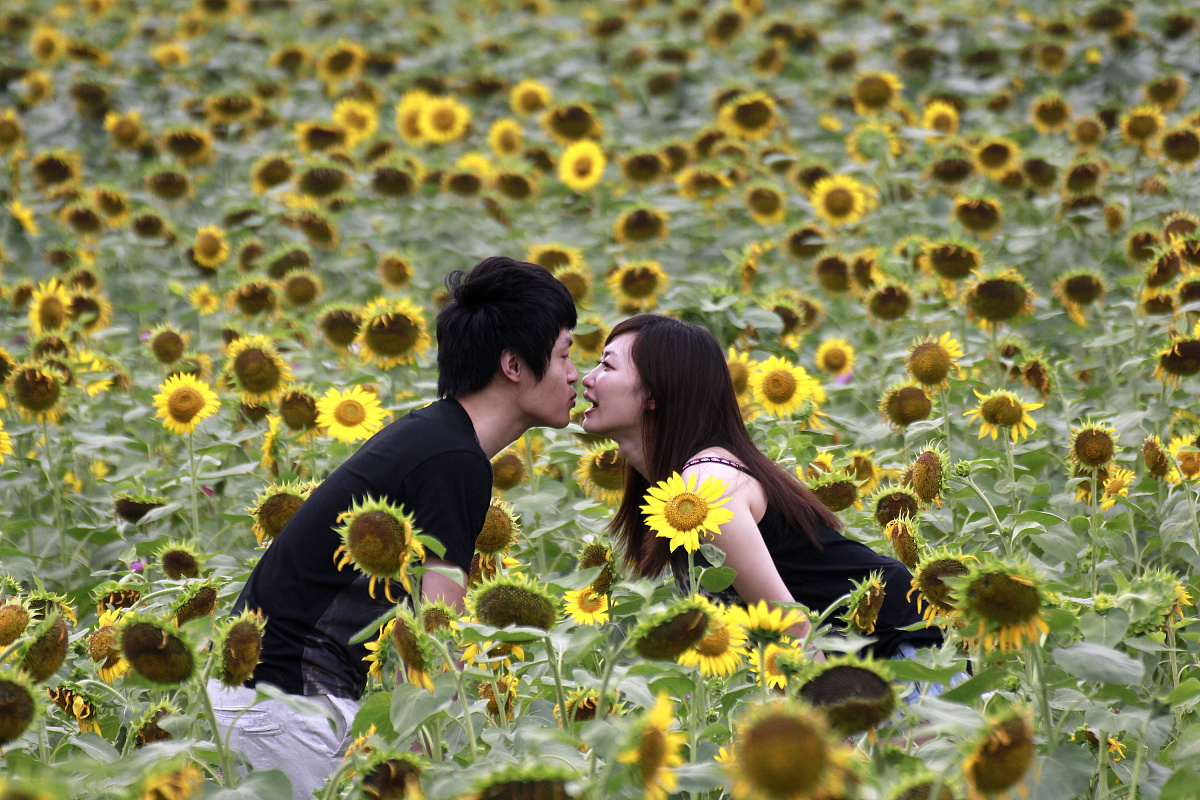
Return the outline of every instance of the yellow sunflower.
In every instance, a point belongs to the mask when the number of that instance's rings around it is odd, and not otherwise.
[[[37,235],[39,232],[39,227],[37,223],[32,210],[18,199],[6,204],[5,207],[26,233],[30,235]]]
[[[377,395],[358,386],[354,386],[344,392],[336,389],[329,389],[317,403],[318,413],[317,425],[327,430],[329,435],[343,442],[353,442],[370,437],[380,429],[387,413],[381,406]]]
[[[225,232],[219,227],[214,225],[202,226],[197,232],[192,247],[192,256],[196,263],[208,269],[215,269],[221,266],[229,257],[230,249],[225,236]]]
[[[619,309],[631,313],[653,309],[657,304],[657,294],[666,288],[670,280],[656,260],[624,263],[608,276],[607,282]]]
[[[960,370],[955,359],[963,357],[960,344],[947,332],[938,337],[928,336],[913,342],[905,360],[906,371],[918,382],[931,391],[948,389],[950,372]]]
[[[59,279],[53,277],[48,281],[40,283],[33,291],[29,301],[28,318],[31,331],[36,337],[46,333],[53,333],[65,330],[69,322],[68,314],[70,299],[65,287]]]
[[[783,665],[781,657],[786,656],[790,659],[794,659],[800,656],[800,652],[796,647],[783,644],[770,643],[765,645],[760,654],[758,647],[749,649],[748,662],[750,671],[757,676],[756,682],[761,685],[765,682],[766,687],[774,689],[783,689],[788,684],[788,674],[782,669]]]
[[[241,337],[229,345],[224,371],[243,403],[260,404],[274,402],[284,388],[294,378],[290,366],[283,360],[270,337],[265,335],[257,334]]]
[[[418,126],[423,140],[435,144],[446,144],[460,139],[466,132],[471,120],[471,110],[451,95],[441,97],[430,97],[421,106],[417,121]]]
[[[606,594],[596,593],[590,585],[579,590],[567,591],[564,596],[566,614],[577,624],[588,625],[603,625],[609,620],[609,600]]]
[[[719,526],[733,518],[733,513],[722,506],[729,500],[724,495],[726,483],[711,476],[701,483],[694,474],[686,478],[674,472],[670,477],[651,487],[643,499],[645,504],[640,507],[648,527],[659,537],[669,539],[672,551],[681,546],[690,553],[699,549],[701,533],[720,534]]]
[[[1002,428],[1008,428],[1014,442],[1018,441],[1037,428],[1036,424],[1027,412],[1041,408],[1043,404],[1023,404],[1019,397],[1007,391],[994,391],[984,396],[974,389],[975,396],[981,400],[980,406],[963,414],[968,418],[980,420],[981,426],[978,439],[989,434],[994,441]]]
[[[732,606],[727,609],[734,622],[743,628],[747,637],[754,646],[784,643],[790,629],[804,618],[803,613],[795,609],[785,610],[778,606],[769,605],[766,600],[760,600],[757,604],[744,607]]]
[[[401,138],[408,144],[421,144],[424,140],[424,134],[420,125],[420,120],[423,107],[433,99],[432,95],[422,90],[415,90],[404,93],[395,107],[395,126]]]
[[[354,98],[347,98],[339,101],[335,107],[331,118],[333,122],[347,131],[347,146],[352,148],[362,141],[369,139],[374,135],[378,127],[378,112],[373,104]]]
[[[1114,467],[1103,482],[1103,498],[1099,506],[1101,510],[1108,510],[1115,506],[1117,497],[1128,497],[1129,488],[1135,483],[1135,472],[1121,467]]]
[[[548,106],[551,100],[551,92],[543,83],[530,79],[525,79],[517,83],[510,92],[509,99],[511,110],[518,115],[525,116],[544,109]]]
[[[871,207],[873,194],[870,189],[853,177],[842,175],[833,175],[817,181],[810,194],[809,198],[816,215],[834,226],[851,224],[861,219]]]
[[[163,424],[168,430],[177,435],[184,435],[193,433],[199,423],[216,412],[220,406],[220,401],[207,384],[186,373],[180,373],[170,377],[160,387],[160,392],[154,398],[154,404],[157,409],[156,416],[163,420]]]
[[[415,364],[433,342],[428,332],[428,325],[421,309],[404,298],[378,298],[368,304],[362,313],[362,321],[356,340],[361,347],[360,358],[365,363],[372,361],[381,369],[389,369],[402,364]]]
[[[808,400],[816,408],[827,400],[824,388],[801,367],[793,365],[781,358],[773,356],[757,366],[750,376],[750,388],[756,401],[769,413],[776,416],[788,416]]]
[[[838,338],[831,338],[822,342],[815,353],[815,361],[818,368],[822,371],[839,377],[853,372],[856,356],[854,348],[848,341]]]
[[[731,136],[750,141],[756,141],[767,137],[777,124],[776,101],[765,93],[758,91],[735,97],[722,105],[718,117],[718,122],[722,131]]]
[[[520,153],[523,145],[524,133],[522,126],[517,120],[507,117],[496,120],[489,129],[487,138],[489,147],[496,156],[502,158],[516,155]]]
[[[581,456],[575,477],[580,488],[589,496],[608,506],[616,506],[623,495],[625,484],[626,462],[615,443],[607,441],[598,444]]]
[[[618,755],[620,762],[634,765],[643,788],[645,800],[665,800],[676,788],[678,780],[672,768],[685,763],[680,748],[689,739],[686,733],[669,731],[673,721],[673,705],[666,693],[661,691],[653,709],[636,725],[633,745]]]
[[[597,143],[589,139],[583,139],[572,144],[563,152],[558,165],[558,174],[563,183],[575,192],[583,192],[589,190],[601,180],[607,161],[602,147]]]
[[[1181,436],[1172,438],[1168,446],[1172,466],[1166,480],[1171,483],[1178,483],[1182,480],[1196,482],[1200,477],[1200,452],[1197,448],[1195,436]]]
[[[706,677],[727,677],[739,669],[743,662],[743,649],[746,643],[746,635],[744,630],[724,609],[716,608],[710,621],[707,631],[703,637],[681,653],[676,660],[683,666],[696,666]]]

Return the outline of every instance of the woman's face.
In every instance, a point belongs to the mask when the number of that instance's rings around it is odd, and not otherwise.
[[[614,339],[604,349],[600,364],[583,378],[584,398],[593,404],[585,411],[582,426],[588,433],[606,436],[617,441],[641,441],[643,417],[648,402],[630,352],[636,334],[625,334]]]

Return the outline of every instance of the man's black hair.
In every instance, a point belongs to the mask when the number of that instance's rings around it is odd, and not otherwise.
[[[548,366],[554,346],[562,330],[574,328],[577,321],[576,308],[572,297],[564,285],[542,266],[501,256],[485,258],[468,272],[456,270],[447,275],[445,283],[449,303],[436,317],[438,397],[460,397],[485,388],[498,370],[502,351],[509,350],[517,354],[540,380]]]

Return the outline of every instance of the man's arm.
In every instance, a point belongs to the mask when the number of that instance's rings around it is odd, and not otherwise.
[[[450,577],[433,571],[424,572],[421,583],[422,602],[426,603],[439,600],[444,601],[460,613],[464,611],[465,586],[467,579],[467,574],[461,567],[432,555],[427,555],[424,561],[424,567],[441,567],[457,570],[461,578],[461,583]]]

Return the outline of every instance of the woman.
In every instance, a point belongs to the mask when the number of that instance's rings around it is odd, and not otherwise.
[[[737,572],[732,587],[715,599],[735,603],[796,602],[821,612],[874,570],[882,570],[886,592],[870,651],[886,659],[942,642],[937,628],[903,631],[922,617],[907,596],[912,576],[903,565],[839,534],[840,520],[794,477],[760,452],[747,433],[721,348],[712,334],[700,327],[660,315],[640,315],[619,323],[609,336],[599,365],[583,379],[585,399],[591,402],[582,423],[586,432],[614,439],[629,464],[624,497],[610,526],[625,547],[626,558],[639,576],[657,576],[670,564],[680,585],[686,586],[687,558],[682,548],[671,554],[668,541],[649,530],[639,509],[647,488],[677,472],[701,482],[710,477],[724,481],[732,519],[719,527],[722,533],[711,541],[727,555],[724,564]],[[808,634],[806,619],[790,629],[798,638]]]

